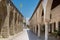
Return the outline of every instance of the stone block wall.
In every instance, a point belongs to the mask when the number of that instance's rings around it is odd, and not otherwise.
[[[0,2],[0,36],[1,38],[6,38],[10,36],[12,36],[20,32],[23,30],[23,26],[22,25],[23,25],[23,22],[20,21],[21,20],[23,21],[23,16],[14,5],[11,0],[9,2],[7,2],[8,0],[3,0]],[[22,15],[21,18],[20,15]],[[22,25],[20,23],[22,23]],[[17,19],[20,19],[20,20]],[[19,16],[19,17],[18,16]]]

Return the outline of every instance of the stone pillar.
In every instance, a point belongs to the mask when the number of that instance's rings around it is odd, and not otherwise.
[[[56,30],[58,30],[58,22],[56,22]]]
[[[54,31],[54,24],[52,24],[52,34]]]
[[[16,33],[18,33],[18,12],[17,14],[16,25]]]
[[[34,34],[35,32],[35,26],[34,28]]]
[[[22,19],[21,14],[18,16],[20,16],[19,25],[19,30],[20,28],[19,32],[22,31],[22,27],[23,27],[21,19]],[[27,26],[25,25],[24,25],[25,27]]]
[[[19,32],[20,32],[22,28],[21,29],[21,24],[19,20]]]
[[[12,16],[13,18],[11,20],[10,31],[10,35],[14,35],[15,33],[15,28],[14,30],[15,24],[14,25],[15,21],[15,12],[13,10],[12,13],[13,11]]]
[[[45,40],[48,40],[48,23],[45,23]]]
[[[48,25],[48,32],[50,32],[50,27],[51,27],[49,23]]]
[[[10,15],[9,20],[10,18],[9,22],[9,25],[10,35],[13,35],[13,13],[10,9]]]
[[[38,23],[38,37],[40,37],[40,25]]]
[[[20,29],[21,25],[20,27],[20,22],[19,18],[20,20],[20,15],[18,13],[18,32],[22,31]]]
[[[15,34],[17,30],[16,25],[17,27],[16,23],[17,17],[17,13],[15,13]]]
[[[34,32],[34,27],[32,27],[32,31]]]
[[[7,15],[5,19],[4,23],[2,27],[2,31],[1,29],[2,32],[1,33],[3,38],[6,38],[10,36],[9,29],[9,20],[10,8],[9,9],[10,5],[8,2],[7,7]]]
[[[37,29],[35,25],[35,35],[37,30]]]
[[[15,35],[15,10],[14,8],[13,15],[13,32]]]
[[[33,33],[34,31],[34,26],[33,28]]]
[[[34,27],[32,27],[32,31],[34,32],[34,28],[33,30]]]

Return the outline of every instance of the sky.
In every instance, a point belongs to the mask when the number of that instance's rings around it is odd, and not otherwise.
[[[16,7],[22,14],[24,17],[29,18],[31,17],[39,1],[40,0],[12,0],[12,1]]]

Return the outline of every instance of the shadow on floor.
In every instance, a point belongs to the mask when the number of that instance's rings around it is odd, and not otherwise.
[[[54,36],[50,34],[48,36],[48,40],[60,40],[60,39],[59,39]],[[41,33],[41,39],[44,40],[45,40],[45,34],[43,33]]]
[[[28,30],[27,31],[29,39],[30,40],[42,40],[36,36],[32,31]]]
[[[35,35],[32,31],[28,30],[27,31],[29,39],[30,40],[45,40],[45,36],[42,32],[40,37],[41,38],[37,37],[37,35]],[[58,39],[55,37],[51,35],[49,35],[48,38],[48,40],[60,40],[60,39]]]

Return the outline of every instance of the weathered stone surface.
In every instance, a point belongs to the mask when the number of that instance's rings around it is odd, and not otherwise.
[[[23,22],[20,22],[23,21],[23,16],[20,17],[18,17],[18,15],[20,16],[20,15],[22,15],[10,0],[9,1],[8,0],[3,0],[0,2],[0,37],[6,38],[10,36],[20,32],[20,31],[22,31],[22,28],[23,26],[19,24],[22,23],[23,24]],[[7,1],[9,2],[7,3]],[[20,19],[20,20],[17,19]],[[20,21],[20,20],[22,20]]]

